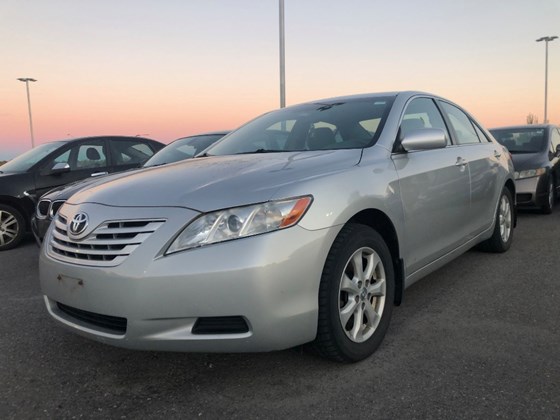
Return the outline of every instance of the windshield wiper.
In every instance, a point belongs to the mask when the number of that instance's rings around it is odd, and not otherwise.
[[[273,153],[284,152],[281,150],[273,150],[261,148],[251,151],[235,153],[237,155],[246,154],[250,154],[269,153]]]
[[[208,153],[209,152],[204,152],[204,153],[194,156],[194,158],[207,157],[214,156]]]

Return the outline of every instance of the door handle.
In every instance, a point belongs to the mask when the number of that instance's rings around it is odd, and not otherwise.
[[[108,173],[107,171],[103,172],[99,172],[93,173],[92,172],[91,177],[95,177],[105,175],[109,174]]]
[[[458,166],[462,167],[466,166],[468,162],[464,159],[461,157],[457,157],[457,162],[456,160],[455,166]]]

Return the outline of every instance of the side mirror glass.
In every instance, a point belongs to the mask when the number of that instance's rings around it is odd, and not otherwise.
[[[435,128],[423,128],[425,129],[414,130],[406,134],[401,141],[401,145],[405,151],[420,150],[429,150],[443,148],[447,147],[447,138],[444,130]]]
[[[70,165],[67,163],[61,162],[57,162],[51,169],[50,174],[58,174],[65,173],[70,171]]]

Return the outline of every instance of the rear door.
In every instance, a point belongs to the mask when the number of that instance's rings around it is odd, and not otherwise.
[[[102,175],[108,173],[107,145],[104,138],[93,139],[72,143],[61,151],[42,166],[36,173],[36,192],[38,198],[52,188],[70,183],[93,176]],[[69,167],[68,171],[60,173],[53,173],[52,169],[56,163],[66,163]]]
[[[470,189],[468,168],[458,150],[448,140],[448,146],[441,149],[393,153],[392,157],[399,178],[405,221],[405,260],[407,264],[407,272],[412,273],[454,249],[464,243],[467,232],[465,225],[469,214],[470,198]],[[427,128],[438,128],[444,130],[449,140],[449,132],[440,112],[433,99],[427,98],[414,98],[406,107],[400,126],[399,134],[400,138],[411,131]]]
[[[498,199],[502,186],[497,184],[499,178],[497,174],[500,166],[499,159],[503,151],[502,147],[490,141],[474,121],[461,109],[447,102],[439,100],[438,102],[449,125],[454,139],[456,153],[461,156],[467,161],[471,187],[470,194],[470,210],[465,216],[464,224],[468,225],[467,235],[470,240],[493,224]]]

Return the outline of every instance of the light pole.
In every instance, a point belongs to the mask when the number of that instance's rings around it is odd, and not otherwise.
[[[280,53],[280,106],[281,108],[285,107],[285,43],[284,20],[284,0],[279,0],[279,35],[280,41],[279,45]]]
[[[544,121],[545,125],[548,121],[547,116],[547,101],[548,67],[548,43],[558,38],[558,36],[545,36],[547,37],[542,37],[536,40],[536,42],[546,41],[545,42],[545,91],[544,114]]]
[[[38,80],[31,78],[18,78],[17,80],[21,81],[26,83],[27,98],[28,104],[29,119],[31,136],[32,148],[34,148],[34,139],[33,126],[32,119],[31,106],[30,99],[29,86],[29,82],[35,82]]]

